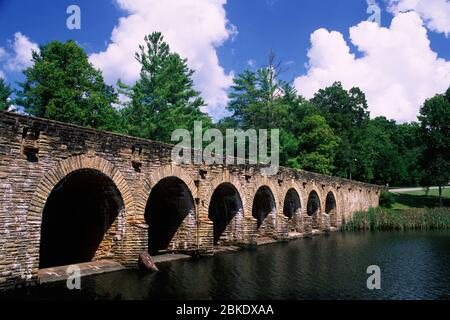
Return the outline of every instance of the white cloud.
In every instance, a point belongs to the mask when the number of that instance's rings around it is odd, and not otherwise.
[[[256,65],[256,61],[254,59],[250,59],[247,61],[247,65],[251,67],[254,67]]]
[[[193,77],[196,88],[201,92],[208,105],[205,110],[217,119],[226,113],[224,107],[228,101],[227,90],[232,83],[232,74],[226,74],[224,70],[219,63],[216,48],[236,34],[236,28],[230,24],[226,17],[224,6],[226,0],[179,0],[175,1],[161,0],[116,0],[118,6],[130,15],[120,18],[112,33],[110,42],[105,51],[92,54],[89,59],[94,65],[102,70],[106,80],[110,83],[114,83],[120,78],[129,85],[138,79],[140,67],[134,57],[139,45],[143,43],[144,36],[154,31],[161,31],[172,50],[187,58],[189,67],[196,71]]]
[[[14,41],[11,42],[12,53],[7,55],[5,69],[11,71],[20,71],[32,65],[32,51],[38,51],[38,45],[30,41],[29,38],[17,31],[14,36]]]
[[[1,47],[0,48],[0,61],[1,61],[6,58],[7,54],[5,49]]]
[[[307,74],[295,79],[295,86],[300,93],[309,98],[321,88],[331,85],[335,81],[341,81],[344,87],[348,89],[354,86],[360,87],[366,94],[372,117],[381,115],[401,121],[410,121],[415,120],[419,109],[424,100],[438,93],[444,92],[450,86],[450,62],[440,58],[431,49],[427,33],[419,16],[413,12],[398,14],[393,20],[389,28],[380,28],[375,23],[367,22],[362,22],[356,26],[350,28],[350,40],[363,55],[360,59],[350,52],[349,47],[341,33],[322,29],[316,30],[311,36],[312,45],[308,53],[309,62]]]
[[[1,46],[0,49],[0,62],[6,58],[6,52]],[[5,79],[6,77],[3,71],[0,68],[0,78],[1,78]]]
[[[417,12],[425,23],[428,29],[438,32],[443,33],[448,37],[450,33],[450,1],[446,0],[389,0],[388,6],[388,10],[394,14],[398,14],[402,12],[413,11]]]

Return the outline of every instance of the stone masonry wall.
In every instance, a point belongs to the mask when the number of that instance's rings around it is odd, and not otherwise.
[[[321,206],[318,218],[325,228],[330,225],[330,218],[322,218],[325,214],[325,200],[328,192],[332,192],[336,200],[335,219],[337,227],[355,212],[377,206],[383,187],[282,167],[276,175],[267,177],[260,175],[260,165],[176,165],[171,162],[171,145],[81,127],[7,112],[0,112],[0,287],[35,280],[39,267],[40,234],[43,210],[48,197],[58,182],[72,172],[82,169],[90,169],[99,171],[111,179],[119,191],[123,202],[124,208],[104,238],[96,257],[113,259],[127,266],[135,266],[139,253],[148,250],[148,227],[144,218],[146,204],[153,187],[163,178],[175,176],[185,183],[195,203],[194,211],[190,213],[171,241],[168,249],[193,250],[204,252],[213,252],[213,225],[207,215],[212,194],[217,186],[224,182],[231,183],[238,191],[242,204],[242,212],[235,217],[223,237],[226,242],[234,241],[241,244],[254,244],[260,236],[281,239],[286,237],[290,231],[311,233],[311,218],[305,212],[309,193],[314,190],[319,195]],[[252,204],[255,193],[261,186],[267,186],[273,194],[276,208],[264,221],[261,230],[256,229],[256,220],[252,215]],[[286,193],[292,187],[299,195],[301,207],[290,220],[283,215],[283,204]]]

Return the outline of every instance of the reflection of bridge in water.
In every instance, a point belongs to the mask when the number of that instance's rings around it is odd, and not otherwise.
[[[335,229],[356,211],[378,205],[379,194],[382,187],[282,167],[275,176],[261,176],[259,165],[173,165],[170,158],[172,146],[142,139],[102,132],[77,126],[4,112],[0,113],[0,286],[35,279],[40,268],[104,259],[110,259],[127,266],[135,266],[140,252],[148,251],[152,254],[169,251],[187,252],[191,251],[212,253],[218,245],[236,244],[250,245],[269,240],[280,240]]]

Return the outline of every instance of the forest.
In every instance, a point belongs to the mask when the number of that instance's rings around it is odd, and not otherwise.
[[[195,90],[192,78],[195,71],[188,67],[187,60],[171,50],[160,32],[154,32],[146,36],[135,57],[141,65],[140,78],[132,85],[127,85],[119,80],[115,87],[105,83],[101,71],[94,68],[84,50],[74,41],[61,42],[55,41],[40,46],[39,52],[33,52],[33,65],[23,71],[24,79],[14,90],[0,77],[0,110],[18,111],[31,115],[154,140],[171,143],[171,133],[176,129],[192,130],[194,121],[202,121],[203,128],[234,129],[280,129],[280,165],[382,185],[397,186],[447,186],[450,180],[450,87],[445,93],[436,95],[423,102],[416,122],[401,123],[382,117],[371,118],[364,92],[356,87],[346,90],[337,78],[333,85],[319,90],[312,99],[306,99],[297,93],[292,83],[282,80],[283,65],[272,52],[268,55],[267,64],[256,69],[248,69],[236,75],[229,93],[229,102],[226,107],[230,115],[215,123],[202,109],[205,105],[200,92]]]

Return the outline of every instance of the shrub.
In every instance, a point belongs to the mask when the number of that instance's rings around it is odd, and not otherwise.
[[[381,207],[390,208],[392,207],[396,200],[395,199],[395,195],[389,192],[382,192],[380,195],[379,204]]]

